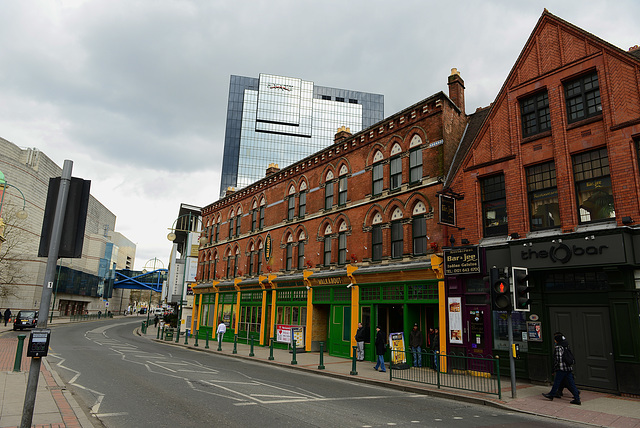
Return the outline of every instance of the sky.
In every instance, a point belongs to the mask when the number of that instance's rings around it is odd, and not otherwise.
[[[324,86],[384,94],[385,118],[439,91],[448,93],[447,80],[452,68],[457,68],[465,82],[466,113],[492,103],[545,7],[555,15],[623,49],[640,44],[639,0],[486,1],[272,0],[267,1],[165,0],[3,0],[0,9],[0,136],[23,148],[37,148],[62,167],[65,159],[73,160],[73,176],[91,180],[91,194],[117,216],[116,229],[137,245],[135,269],[141,269],[156,257],[167,267],[172,244],[166,238],[182,203],[203,207],[218,200],[230,75],[257,77],[261,72],[299,78]]]

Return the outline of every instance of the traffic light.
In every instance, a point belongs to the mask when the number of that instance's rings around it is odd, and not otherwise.
[[[515,311],[530,311],[530,306],[531,300],[529,296],[529,291],[533,288],[528,285],[528,269],[521,267],[512,267],[512,274],[514,287],[513,300],[514,300],[513,305]]]
[[[510,311],[512,306],[510,294],[510,287],[508,281],[498,268],[494,267],[490,271],[490,281],[492,304],[493,310],[506,311]]]

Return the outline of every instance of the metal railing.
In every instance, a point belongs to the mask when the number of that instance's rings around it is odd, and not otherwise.
[[[105,314],[87,314],[71,315],[70,317],[70,322],[81,321],[97,320],[100,319],[113,318],[113,313],[107,313]]]
[[[421,351],[421,357],[422,367],[413,367],[413,353],[409,351],[393,351],[395,355],[390,368],[390,380],[396,379],[433,385],[439,388],[449,388],[495,395],[500,399],[503,398],[501,392],[499,358],[480,356],[471,356],[451,354],[440,354],[429,351]]]

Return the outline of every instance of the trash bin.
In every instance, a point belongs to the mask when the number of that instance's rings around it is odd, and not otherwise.
[[[172,328],[170,328],[165,330],[165,340],[168,341],[173,340],[174,336],[174,329]]]

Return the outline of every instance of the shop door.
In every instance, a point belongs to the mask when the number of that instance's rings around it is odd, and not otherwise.
[[[614,364],[609,311],[607,307],[550,307],[551,330],[548,334],[552,336],[554,332],[560,331],[566,336],[575,357],[574,375],[576,384],[610,390],[617,390],[617,384]]]
[[[490,330],[490,311],[484,306],[477,307],[471,306],[465,306],[465,318],[463,330],[464,341],[466,345],[467,355],[472,356],[488,356],[491,352],[491,341],[489,336]]]
[[[329,325],[329,340],[330,344],[329,351],[331,356],[347,357],[351,357],[351,306],[339,305],[333,305],[331,308],[331,317]]]

